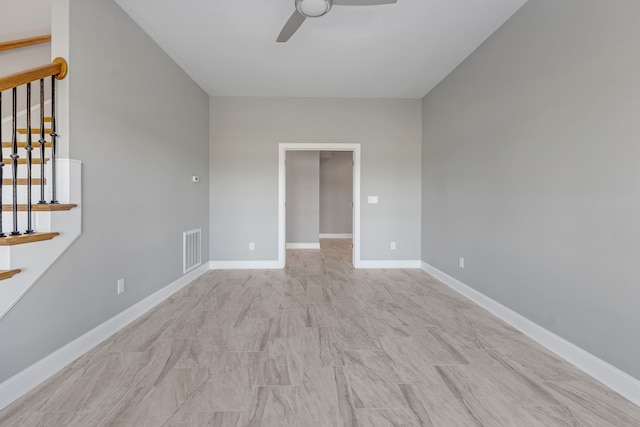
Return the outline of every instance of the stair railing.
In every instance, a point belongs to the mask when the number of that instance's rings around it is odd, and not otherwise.
[[[51,35],[41,35],[43,36],[38,36],[16,40],[8,41],[4,42],[0,42],[0,51],[10,50],[30,46],[45,43],[51,42]]]
[[[13,236],[20,235],[18,223],[18,166],[20,157],[18,151],[18,115],[17,108],[18,102],[17,89],[22,86],[26,86],[26,137],[27,191],[27,209],[28,222],[25,234],[33,234],[32,219],[32,149],[31,92],[31,83],[39,81],[40,85],[40,137],[38,141],[40,145],[40,178],[41,196],[38,204],[47,204],[45,197],[45,149],[47,142],[45,136],[45,79],[51,78],[51,128],[50,132],[51,140],[51,190],[52,198],[49,204],[57,204],[57,179],[56,175],[57,149],[55,86],[57,81],[66,78],[68,67],[67,62],[62,58],[55,58],[52,63],[0,78],[0,118],[2,118],[2,92],[11,90],[12,113],[11,124],[11,152],[10,156],[12,168],[12,192],[13,230],[9,233]],[[3,160],[0,166],[0,238],[6,236],[2,227],[2,188],[4,188],[4,147],[0,147],[0,155]],[[0,142],[2,142],[2,128],[0,124]]]
[[[3,220],[2,213],[3,201],[2,192],[3,194],[2,188],[4,181],[4,164],[3,160],[0,164],[0,238],[6,237],[6,235],[3,231]],[[2,133],[2,125],[1,121],[2,117],[2,91],[0,91],[0,158],[4,157],[3,156],[4,147],[2,145],[3,138]]]

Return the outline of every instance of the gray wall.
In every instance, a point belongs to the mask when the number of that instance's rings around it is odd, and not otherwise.
[[[51,62],[51,43],[46,43],[13,50],[0,52],[0,77],[48,64]],[[2,105],[2,114],[0,118],[4,119],[3,132],[3,141],[10,140],[11,124],[12,96],[10,90],[3,92]],[[17,92],[17,111],[20,112],[26,109],[26,86],[20,86]],[[39,105],[39,83],[37,82],[32,84],[32,99],[31,106]],[[50,93],[50,81],[48,78],[45,82],[46,93]],[[24,126],[21,123],[17,126]]]
[[[51,0],[22,0],[1,3],[3,13],[0,13],[0,42],[51,34]],[[51,59],[51,43],[47,43],[6,51],[0,52],[0,76],[3,77],[10,74],[50,63]],[[12,106],[11,99],[11,92],[9,91],[3,94],[2,105],[2,114],[0,118],[9,118]],[[22,86],[18,91],[18,110],[20,111],[26,108],[26,90]],[[4,141],[10,140],[9,132],[11,128],[10,121],[3,126]],[[40,101],[38,96],[34,96],[33,104]],[[47,90],[51,86],[47,83]]]
[[[286,155],[286,243],[319,243],[320,199],[319,193],[320,181],[319,151],[288,151]]]
[[[232,260],[278,260],[278,143],[362,143],[362,197],[361,228],[362,260],[417,260],[420,256],[421,101],[408,99],[367,99],[245,98],[212,97],[210,103],[211,124],[210,167],[211,259],[219,261]],[[367,195],[379,195],[380,203],[372,206],[365,203]],[[389,251],[389,241],[397,241],[397,251]],[[247,244],[252,241],[256,243],[255,251],[249,253]]]
[[[0,39],[1,42],[43,35],[50,34],[51,30],[51,0],[24,0],[16,1],[6,0],[2,2],[3,12],[0,16],[0,28],[2,28]]]
[[[323,152],[320,156],[320,234],[351,234],[353,229],[352,224],[353,211],[352,207],[353,197],[353,168],[352,164],[353,152]]]
[[[2,345],[0,381],[8,378],[130,306],[182,276],[182,231],[202,227],[205,237],[208,233],[208,97],[138,26],[111,0],[71,0],[70,5],[70,57],[71,157],[83,161],[83,233],[78,240],[13,309],[0,322],[0,341]],[[126,278],[126,293],[116,296],[116,281],[122,277]],[[207,240],[203,241],[203,260],[209,257]],[[191,183],[191,175],[201,175],[200,184]]]
[[[51,33],[51,0],[22,0],[18,1],[7,1],[2,3],[3,13],[0,14],[0,42],[8,41],[49,34]],[[49,43],[0,52],[0,76],[20,71],[49,63],[51,59],[50,54],[50,44]]]
[[[638,337],[640,289],[638,262],[640,251],[640,126],[640,56],[637,49],[640,38],[640,2],[628,0],[531,0],[444,81],[424,97],[422,259],[552,331],[632,375],[640,379],[640,341]],[[465,270],[457,267],[459,256],[465,257]]]

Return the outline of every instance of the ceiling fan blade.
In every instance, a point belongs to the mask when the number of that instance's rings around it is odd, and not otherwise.
[[[366,6],[377,5],[392,4],[397,3],[397,0],[334,0],[332,5],[347,6]]]
[[[299,28],[305,20],[307,18],[301,14],[296,10],[291,16],[288,20],[284,26],[277,39],[277,42],[287,42],[291,37]]]

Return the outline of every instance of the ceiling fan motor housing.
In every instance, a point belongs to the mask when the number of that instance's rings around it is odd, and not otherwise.
[[[295,6],[299,13],[306,17],[319,17],[325,15],[331,8],[332,4],[331,0],[295,0]]]

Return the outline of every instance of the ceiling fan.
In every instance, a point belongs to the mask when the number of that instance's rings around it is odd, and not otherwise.
[[[397,2],[397,0],[295,0],[295,10],[284,26],[276,41],[279,42],[287,42],[303,23],[307,17],[314,18],[322,16],[329,12],[333,5],[340,6],[368,6],[375,5],[392,4]]]

